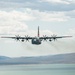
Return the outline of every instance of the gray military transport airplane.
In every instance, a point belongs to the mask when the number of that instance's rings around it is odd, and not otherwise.
[[[40,37],[39,30],[39,25],[38,27],[38,33],[37,37],[29,37],[28,35],[24,37],[18,36],[20,35],[13,37],[0,37],[3,38],[10,38],[15,39],[19,41],[21,40],[23,42],[26,40],[27,41],[31,40],[32,45],[33,44],[40,45],[42,41],[43,40],[47,41],[48,39],[50,42],[54,40],[55,42],[55,40],[60,38],[73,37],[71,36],[59,36],[53,35],[49,37],[45,35],[46,36]]]

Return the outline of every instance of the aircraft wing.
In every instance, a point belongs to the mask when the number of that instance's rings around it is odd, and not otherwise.
[[[51,39],[55,40],[60,38],[64,38],[73,37],[71,36],[53,36],[49,37],[45,36],[44,37],[40,37],[40,39],[47,40],[48,39],[50,39],[53,40]]]
[[[4,36],[0,38],[9,38],[18,40],[22,39],[23,40],[29,40],[33,38],[36,38],[34,37],[29,37],[27,36],[23,37],[19,36],[11,37],[7,37]]]
[[[60,38],[64,38],[73,37],[71,36],[53,36],[49,37],[45,36],[43,37],[39,37],[39,39],[44,40],[48,40],[49,38],[49,42],[50,41],[54,40],[55,42],[55,40]],[[27,37],[29,36],[22,37],[18,35],[19,36],[11,37],[0,37],[3,38],[11,38],[12,39],[24,41],[24,40],[29,41],[31,39],[35,39],[37,37]]]

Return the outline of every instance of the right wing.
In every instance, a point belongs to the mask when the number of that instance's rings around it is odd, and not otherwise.
[[[55,40],[60,38],[64,38],[73,37],[71,36],[53,36],[49,37],[45,36],[46,37],[40,37],[40,39],[47,40],[47,39],[51,40]]]

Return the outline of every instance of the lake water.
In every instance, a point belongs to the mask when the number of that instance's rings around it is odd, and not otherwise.
[[[35,64],[33,65],[0,65],[0,75],[75,75],[75,64]]]

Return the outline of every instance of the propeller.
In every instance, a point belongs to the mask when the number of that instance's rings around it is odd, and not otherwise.
[[[27,35],[25,35],[26,41],[29,41],[29,38],[28,40],[29,36]]]
[[[21,41],[19,40],[20,38],[20,36],[18,35],[14,35],[17,37],[15,38],[17,41]]]
[[[56,36],[58,36],[54,34],[52,35],[51,35],[54,41],[58,40],[57,39]]]
[[[48,36],[44,35],[43,34],[44,40],[45,41],[47,41],[46,37]]]

